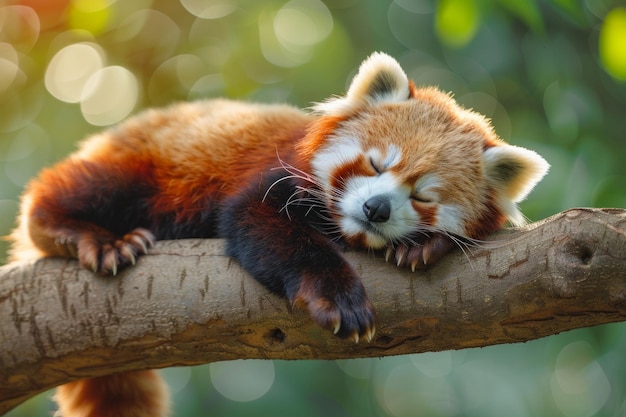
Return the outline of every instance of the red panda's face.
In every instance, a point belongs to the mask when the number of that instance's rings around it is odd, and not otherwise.
[[[346,97],[318,105],[316,109],[321,113],[319,124],[332,120],[332,129],[313,129],[301,146],[309,155],[312,171],[329,212],[344,238],[365,247],[380,248],[390,243],[408,243],[422,233],[439,232],[472,238],[479,237],[500,227],[507,219],[516,225],[524,221],[515,204],[523,198],[548,169],[547,163],[534,152],[506,144],[497,137],[484,117],[460,107],[447,95],[433,88],[419,89],[413,87],[395,61],[383,54],[375,54],[363,64]]]
[[[437,209],[439,196],[436,190],[439,180],[433,175],[423,177],[414,184],[403,182],[393,170],[400,161],[401,155],[399,148],[392,144],[384,149],[377,148],[363,149],[355,138],[335,138],[336,142],[320,154],[320,158],[313,161],[314,173],[323,187],[327,207],[341,230],[341,235],[350,240],[356,240],[364,246],[375,248],[383,247],[389,242],[399,240],[415,231],[422,229],[434,222],[433,211]],[[457,219],[450,218],[450,228],[458,228]]]
[[[479,133],[466,126],[469,131],[463,132],[459,121],[443,114],[434,122],[434,106],[430,103],[412,98],[411,102],[385,105],[363,111],[342,122],[311,159],[313,173],[321,186],[327,199],[326,204],[345,238],[358,241],[366,247],[379,248],[390,242],[402,241],[422,232],[442,231],[464,236],[468,234],[465,226],[467,222],[479,217],[485,206],[485,188],[482,176],[482,157],[483,139]],[[437,107],[438,112],[448,111]]]

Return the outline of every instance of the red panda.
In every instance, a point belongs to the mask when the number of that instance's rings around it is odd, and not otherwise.
[[[548,171],[547,161],[532,151],[504,143],[494,132],[487,118],[457,105],[450,96],[434,88],[417,88],[393,58],[376,52],[364,61],[345,95],[316,104],[309,113],[284,105],[261,105],[218,99],[177,104],[164,109],[151,109],[82,142],[80,149],[30,182],[23,197],[19,224],[13,235],[12,260],[36,256],[76,257],[84,267],[106,276],[135,263],[159,239],[220,237],[226,240],[226,252],[269,290],[306,309],[318,324],[343,338],[372,340],[377,317],[358,275],[341,254],[344,247],[381,250],[398,265],[416,269],[435,262],[457,243],[480,238],[502,227],[507,220],[516,226],[525,220],[516,206]],[[57,395],[63,417],[140,416],[161,416],[167,414],[166,392],[154,373],[145,371],[70,383],[61,387]]]

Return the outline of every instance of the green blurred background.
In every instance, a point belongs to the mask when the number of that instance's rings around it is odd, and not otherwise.
[[[144,107],[197,98],[223,96],[269,102],[288,102],[302,106],[342,92],[362,59],[377,49],[395,56],[418,84],[436,85],[453,93],[459,102],[491,117],[498,132],[507,141],[537,150],[553,165],[550,173],[521,208],[534,221],[573,206],[625,207],[626,1],[597,0],[301,0],[42,0],[0,1],[0,235],[7,235],[13,226],[21,190],[40,168],[66,156],[83,136],[117,122]],[[173,390],[176,416],[277,416],[568,416],[626,416],[626,325],[618,324],[574,331],[524,344],[366,360],[332,361],[239,361],[163,371]],[[50,391],[8,413],[11,417],[51,415]],[[5,260],[6,242],[1,242],[0,259]]]

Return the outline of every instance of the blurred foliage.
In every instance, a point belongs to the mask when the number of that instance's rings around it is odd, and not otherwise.
[[[272,102],[286,101],[302,106],[343,91],[361,60],[375,49],[393,54],[418,84],[436,85],[455,94],[456,100],[491,117],[498,133],[507,141],[537,150],[552,164],[552,170],[521,208],[534,221],[573,206],[626,206],[626,176],[624,128],[626,101],[626,1],[612,0],[272,0],[6,0],[0,3],[0,234],[7,234],[13,226],[20,192],[40,168],[68,155],[79,139],[142,108],[203,97],[222,96]],[[163,371],[173,389],[176,416],[218,415],[385,416],[518,416],[541,415],[577,417],[626,415],[626,325],[616,324],[571,332],[523,344],[371,360],[281,362],[245,361]],[[49,415],[48,392],[9,413],[10,417]]]

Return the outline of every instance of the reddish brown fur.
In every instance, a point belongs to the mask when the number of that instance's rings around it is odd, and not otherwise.
[[[490,195],[485,205],[485,210],[480,218],[466,226],[467,231],[467,235],[477,239],[480,239],[495,231],[500,229],[506,223],[507,219],[497,206],[493,200],[493,195]]]
[[[321,117],[311,123],[307,130],[307,133],[305,137],[298,141],[295,147],[297,154],[297,158],[299,165],[303,168],[305,172],[310,172],[310,162],[314,154],[325,144],[327,139],[337,128],[339,124],[348,118],[345,116],[336,117],[332,116],[327,117]]]
[[[331,175],[331,185],[333,189],[340,190],[344,190],[345,181],[350,178],[356,176],[370,176],[376,173],[370,163],[366,160],[364,156],[358,158],[351,161],[346,161],[346,163],[337,168]]]
[[[432,225],[436,224],[435,219],[437,212],[437,210],[435,206],[427,204],[422,204],[413,200],[411,203],[416,211],[420,214],[420,221],[425,225]]]
[[[182,103],[163,110],[150,110],[118,126],[90,138],[75,155],[42,172],[39,177],[28,185],[22,207],[22,225],[13,233],[14,245],[9,257],[13,260],[42,255],[75,256],[78,237],[75,231],[91,231],[102,236],[112,236],[101,228],[71,219],[67,216],[74,210],[90,211],[101,202],[94,200],[93,189],[97,189],[102,197],[123,193],[146,193],[145,220],[154,222],[166,218],[182,223],[191,222],[211,204],[221,198],[238,192],[240,185],[257,176],[260,167],[279,166],[278,157],[291,157],[294,142],[304,135],[308,123],[312,118],[289,106],[249,106],[231,102],[214,100],[205,102]],[[218,126],[213,132],[208,125],[207,114],[219,121],[224,107],[224,117],[231,116],[230,107],[237,107],[241,114],[234,123]],[[189,143],[177,140],[182,134],[190,137]],[[204,132],[208,135],[205,139],[191,140]],[[59,228],[58,223],[71,226]]]
[[[134,262],[157,239],[224,236],[227,252],[257,280],[296,305],[304,305],[319,324],[343,337],[372,339],[375,329],[375,313],[357,273],[346,261],[334,241],[338,237],[354,247],[388,248],[398,265],[417,268],[439,260],[453,245],[448,233],[476,239],[499,228],[507,219],[520,216],[515,205],[545,173],[548,164],[532,152],[506,149],[485,118],[457,106],[450,97],[433,88],[416,88],[392,57],[376,53],[363,64],[346,95],[315,106],[317,113],[311,116],[289,106],[263,105],[221,100],[181,103],[162,110],[149,110],[85,141],[80,150],[30,182],[22,202],[19,227],[13,232],[12,260],[46,255],[77,257],[85,267],[107,274]],[[157,375],[150,370],[74,382],[60,388],[57,395],[64,417],[161,417],[167,413],[167,393]],[[381,195],[393,193],[393,199],[371,210],[383,208],[389,213],[372,219],[366,202],[343,190],[351,177],[367,182],[379,176],[384,179]],[[389,167],[373,166],[368,157],[389,154],[398,156]],[[437,195],[436,201],[419,200],[420,185]]]

